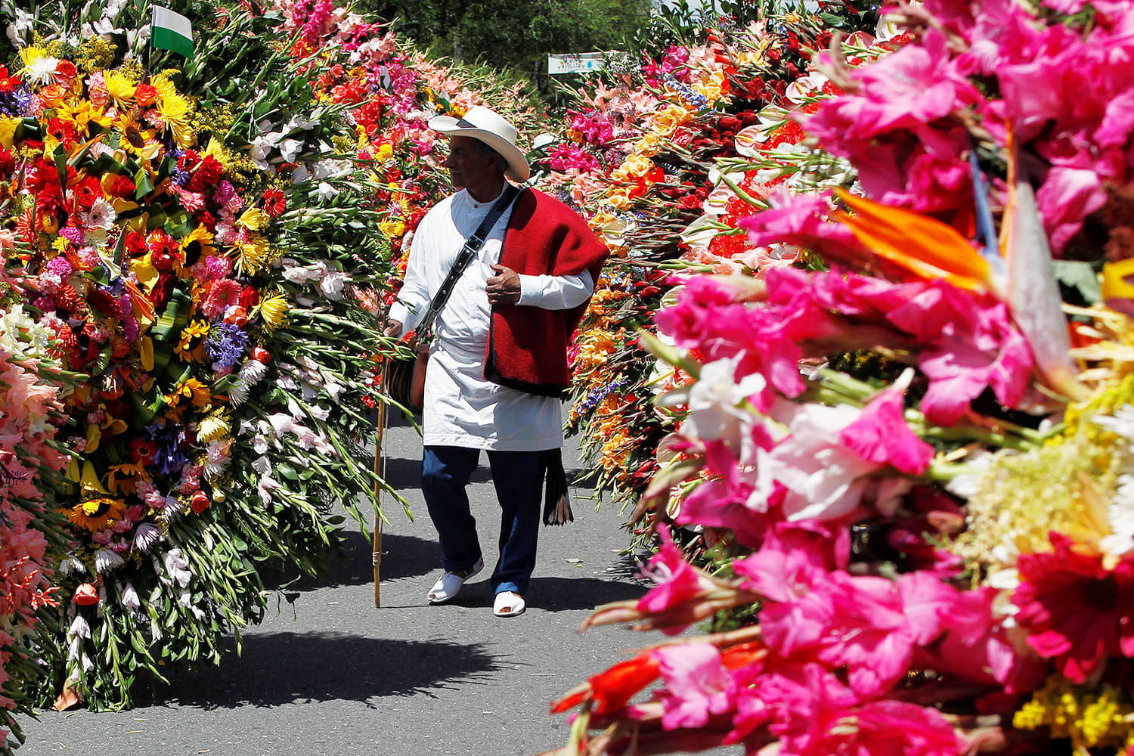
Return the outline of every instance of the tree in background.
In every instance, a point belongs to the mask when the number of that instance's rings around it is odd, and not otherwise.
[[[542,93],[547,91],[546,54],[567,53],[617,49],[627,36],[632,36],[650,17],[650,0],[537,0],[532,2],[505,0],[363,0],[355,6],[360,11],[369,11],[385,18],[398,18],[398,28],[437,55],[451,56],[456,62],[482,61],[494,67],[530,77]]]

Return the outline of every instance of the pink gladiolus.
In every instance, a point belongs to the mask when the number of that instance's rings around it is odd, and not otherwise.
[[[994,615],[993,604],[1000,592],[994,588],[986,587],[975,590],[958,592],[955,601],[942,619],[948,630],[937,648],[937,657],[929,660],[926,665],[977,682],[999,682],[1009,694],[1030,691],[1042,683],[1048,666],[1026,648],[1017,648],[1008,635],[1000,620]]]
[[[893,386],[878,394],[862,412],[860,417],[839,432],[839,440],[862,458],[878,463],[886,463],[905,473],[919,475],[926,470],[935,453],[933,447],[923,441],[912,432],[904,418],[904,387]]]
[[[711,715],[723,714],[732,708],[731,677],[721,662],[721,653],[715,646],[704,644],[684,644],[654,649],[651,653],[658,665],[665,687],[660,694],[664,708],[663,727],[668,730],[685,727],[694,728],[704,726]]]
[[[851,231],[842,224],[827,221],[826,217],[831,211],[829,201],[822,195],[777,195],[769,198],[774,207],[738,220],[738,227],[747,230],[750,243],[758,247],[776,244],[785,244],[808,248],[829,249],[832,245],[857,249],[857,243]]]
[[[658,584],[637,602],[638,611],[660,613],[686,602],[704,591],[713,589],[714,585],[703,577],[689,565],[680,549],[675,546],[667,527],[663,524],[659,526],[658,530],[662,543],[660,549],[650,559],[644,572]],[[685,628],[678,626],[664,629],[667,634],[678,634]]]

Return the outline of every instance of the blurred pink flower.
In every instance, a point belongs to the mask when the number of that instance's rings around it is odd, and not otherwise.
[[[720,651],[714,646],[706,644],[681,644],[657,648],[650,652],[659,665],[659,670],[665,686],[660,695],[664,710],[662,721],[663,727],[668,730],[685,727],[696,728],[706,724],[710,716],[724,714],[733,707],[731,677],[722,663]]]
[[[915,435],[904,418],[904,386],[894,385],[880,393],[866,406],[859,417],[839,432],[840,441],[863,458],[878,463],[887,463],[904,473],[919,475],[925,471],[935,455],[933,447]]]

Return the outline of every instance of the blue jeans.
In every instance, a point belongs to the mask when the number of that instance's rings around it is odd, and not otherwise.
[[[537,542],[541,518],[542,489],[546,465],[546,453],[542,451],[488,451],[488,459],[501,510],[500,556],[491,579],[494,592],[512,591],[525,594],[535,565]],[[422,467],[422,489],[431,518],[438,532],[445,571],[455,572],[470,569],[482,556],[475,520],[471,513],[466,487],[479,461],[479,450],[452,446],[425,446]]]

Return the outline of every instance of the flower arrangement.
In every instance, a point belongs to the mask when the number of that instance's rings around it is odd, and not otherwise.
[[[61,395],[66,423],[58,438],[74,455],[54,504],[67,523],[67,534],[53,549],[57,633],[41,637],[40,658],[51,667],[37,694],[63,708],[80,700],[95,708],[126,706],[142,669],[161,679],[162,664],[220,657],[223,635],[261,617],[268,597],[258,574],[265,563],[312,572],[336,537],[337,505],[361,519],[379,481],[364,443],[371,427],[363,402],[379,398],[368,380],[379,344],[374,300],[388,287],[389,264],[379,253],[384,243],[351,156],[335,152],[334,139],[353,130],[341,110],[311,97],[311,81],[321,73],[263,45],[280,19],[217,7],[217,27],[202,34],[196,58],[182,67],[147,71],[129,47],[93,35],[30,28],[4,78],[0,142],[6,270],[22,287],[20,311],[35,327],[47,355],[84,379]],[[96,23],[142,28],[133,7],[106,7]],[[219,59],[244,87],[220,89],[199,62]]]
[[[898,8],[872,36],[845,37],[813,56],[793,119],[823,152],[785,161],[765,137],[790,126],[781,118],[736,137],[738,157],[716,161],[718,202],[750,205],[716,232],[747,231],[746,244],[767,257],[797,256],[790,266],[760,260],[727,276],[685,271],[655,319],[660,337],[637,337],[687,378],[656,401],[676,418],[674,430],[658,447],[658,471],[641,505],[662,521],[699,533],[687,549],[665,523],[646,572],[658,583],[643,599],[600,607],[586,625],[621,623],[676,635],[696,622],[707,622],[706,635],[670,639],[600,672],[552,705],[556,713],[579,707],[565,753],[661,753],[740,745],[748,753],[1115,753],[1132,748],[1128,617],[1134,606],[1128,578],[1134,544],[1129,520],[1130,318],[1127,254],[1128,156],[1134,129],[1116,115],[1134,80],[1125,75],[1130,5],[1035,5],[934,2]],[[749,170],[779,183],[768,189],[741,184]],[[1076,97],[1045,97],[1075,85]]]
[[[15,301],[13,281],[3,281],[0,311],[0,450],[0,726],[0,750],[9,750],[9,729],[19,743],[24,739],[11,712],[28,707],[32,702],[27,690],[43,675],[33,648],[40,633],[38,612],[58,605],[50,581],[51,570],[47,561],[48,535],[54,543],[63,538],[60,523],[51,513],[52,497],[68,458],[55,446],[56,420],[62,408],[58,393],[63,378],[46,351],[50,336]]]
[[[684,381],[681,372],[662,366],[639,345],[638,329],[653,331],[652,318],[673,286],[667,280],[671,271],[752,272],[761,276],[766,268],[793,264],[796,254],[784,248],[773,252],[751,245],[737,222],[758,209],[728,190],[734,184],[743,195],[763,197],[773,187],[815,179],[826,167],[807,163],[815,158],[797,145],[804,133],[787,113],[812,108],[812,99],[824,85],[808,77],[804,53],[829,43],[833,32],[816,17],[794,16],[784,19],[698,26],[699,38],[668,46],[580,92],[578,109],[571,112],[566,131],[568,139],[549,152],[546,186],[577,205],[612,248],[613,259],[577,335],[571,430],[581,435],[597,488],[610,490],[616,502],[638,502],[657,467],[654,452],[673,419],[651,405],[660,389]],[[715,172],[738,159],[746,164],[759,154],[765,164],[738,171],[730,168],[723,185]],[[799,176],[779,176],[785,165],[796,168]]]

